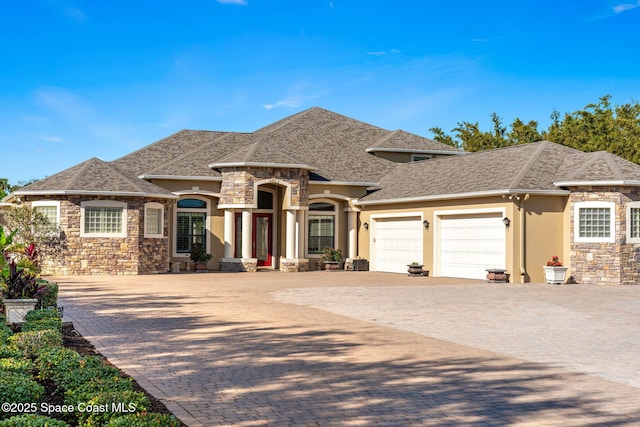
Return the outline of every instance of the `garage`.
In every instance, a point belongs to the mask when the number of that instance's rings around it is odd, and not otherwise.
[[[440,261],[439,276],[478,279],[486,278],[486,268],[505,268],[506,261],[505,254],[505,226],[503,222],[503,212],[490,213],[463,215],[446,215],[440,216]]]
[[[375,257],[373,264],[372,270],[387,272],[407,273],[407,265],[414,261],[422,263],[423,259],[423,231],[422,220],[420,216],[412,217],[379,218],[375,219],[375,228],[372,238]]]

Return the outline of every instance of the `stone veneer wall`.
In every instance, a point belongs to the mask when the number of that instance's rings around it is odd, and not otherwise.
[[[165,199],[125,197],[85,196],[69,196],[65,198],[42,197],[38,198],[29,198],[27,202],[38,200],[60,200],[60,225],[65,238],[65,247],[58,259],[43,263],[43,273],[57,275],[90,275],[94,274],[125,275],[148,274],[167,272],[169,268],[168,241],[169,201]],[[81,202],[91,200],[111,200],[127,203],[127,238],[94,238],[80,237]],[[150,202],[158,202],[164,206],[164,238],[144,238],[144,204]]]
[[[640,244],[627,243],[626,216],[626,206],[628,202],[640,200],[640,189],[633,187],[600,187],[596,189],[584,188],[573,188],[570,197],[571,208],[571,274],[578,283],[597,284],[612,284],[617,285],[640,284],[640,272],[638,268],[640,260]],[[575,242],[574,206],[576,202],[583,202],[586,201],[615,202],[615,243],[591,243]]]
[[[258,202],[255,200],[254,187],[255,182],[267,179],[272,179],[274,183],[283,182],[288,184],[290,189],[289,193],[290,197],[287,204],[292,207],[308,206],[309,171],[303,169],[289,168],[255,167],[235,167],[221,169],[223,179],[220,191],[220,205],[254,205]]]

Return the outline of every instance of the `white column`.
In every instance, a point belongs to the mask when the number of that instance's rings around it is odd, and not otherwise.
[[[296,258],[305,258],[305,239],[306,231],[305,210],[299,210],[297,213],[297,237]]]
[[[234,219],[235,215],[233,210],[229,209],[225,209],[224,212],[224,258],[234,258]]]
[[[357,254],[357,212],[349,210],[348,213],[348,258],[352,259],[356,258]]]
[[[296,239],[296,212],[292,210],[286,210],[286,259],[295,259]]]
[[[252,213],[250,209],[244,209],[242,212],[242,258],[252,258]]]

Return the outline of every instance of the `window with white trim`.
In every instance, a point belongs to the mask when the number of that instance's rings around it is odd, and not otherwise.
[[[164,237],[164,207],[162,204],[155,202],[145,203],[144,230],[144,238],[160,238]]]
[[[308,226],[308,254],[322,254],[325,247],[335,247],[335,235],[336,213],[337,209],[335,204],[327,202],[316,202],[309,205]]]
[[[208,213],[208,204],[206,200],[194,197],[181,199],[177,202],[176,225],[176,253],[185,255],[190,253],[194,245],[200,245],[207,248],[207,229],[206,225]]]
[[[615,242],[615,204],[612,202],[577,202],[574,207],[574,237],[576,242]]]
[[[626,219],[627,241],[629,243],[640,243],[640,201],[636,202],[631,202],[627,204],[626,209]]]
[[[31,205],[33,209],[37,211],[43,215],[47,219],[48,227],[51,231],[57,231],[60,223],[60,201],[34,201]]]
[[[114,238],[127,236],[127,204],[123,202],[100,200],[81,202],[81,222],[80,237],[101,237]]]

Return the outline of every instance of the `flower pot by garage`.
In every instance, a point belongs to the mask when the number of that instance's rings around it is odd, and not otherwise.
[[[417,277],[422,276],[424,272],[423,269],[423,265],[415,264],[412,264],[408,265],[408,275],[411,277]]]
[[[547,284],[560,284],[565,283],[566,279],[566,274],[569,267],[553,266],[543,266],[545,273],[545,280]]]
[[[325,270],[328,271],[337,271],[339,266],[339,265],[338,261],[324,261]]]
[[[206,262],[195,262],[195,271],[198,272],[204,272],[208,270]]]
[[[24,323],[24,318],[28,312],[35,309],[36,303],[39,301],[36,299],[4,299],[3,302],[5,308],[6,324],[17,323]]]

